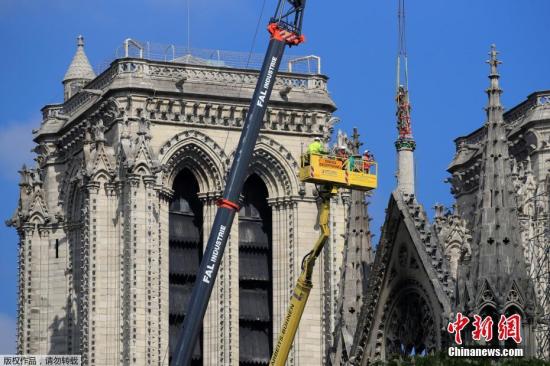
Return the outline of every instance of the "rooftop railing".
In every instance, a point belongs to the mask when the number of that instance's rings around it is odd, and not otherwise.
[[[163,44],[140,41],[128,38],[123,43],[115,52],[115,59],[126,58],[139,58],[156,61],[174,62],[175,63],[221,67],[258,70],[260,69],[263,61],[263,54],[220,50],[188,48],[184,46],[180,46],[171,44]],[[311,55],[307,56],[285,55],[281,63],[280,71],[305,74],[321,74],[321,60],[319,56]],[[102,72],[108,68],[112,60],[109,60],[100,65],[98,69],[98,74]]]

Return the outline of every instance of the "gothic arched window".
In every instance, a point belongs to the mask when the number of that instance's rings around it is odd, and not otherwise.
[[[243,188],[243,204],[239,214],[239,342],[239,365],[268,365],[272,350],[272,338],[273,334],[272,315],[272,221],[271,210],[267,202],[268,192],[265,184],[258,176],[253,174],[246,181]]]
[[[186,315],[189,300],[196,277],[196,273],[200,264],[203,244],[202,237],[203,218],[202,209],[202,204],[197,195],[199,188],[197,181],[189,169],[183,169],[174,180],[173,189],[175,193],[169,208],[169,337],[170,359],[177,343],[183,321]],[[192,359],[192,365],[202,365],[202,333],[196,344]]]
[[[435,331],[435,323],[431,309],[423,296],[419,292],[412,290],[408,290],[398,295],[398,299],[394,302],[391,308],[386,327],[386,356],[390,358],[397,355],[424,355],[434,350],[436,346]]]

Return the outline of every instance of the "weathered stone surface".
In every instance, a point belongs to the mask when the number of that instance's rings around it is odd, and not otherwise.
[[[353,241],[348,240],[343,265],[344,287],[362,280],[367,286],[359,313],[357,327],[347,332],[341,331],[354,323],[353,319],[340,318],[330,361],[335,365],[365,365],[374,360],[387,359],[400,353],[418,353],[442,348],[451,340],[444,327],[456,311],[483,314],[489,306],[501,315],[513,310],[523,315],[524,354],[549,359],[550,341],[547,323],[550,319],[550,292],[548,286],[549,236],[550,128],[550,92],[535,92],[527,100],[505,113],[500,103],[501,90],[498,81],[496,50],[492,49],[490,62],[491,67],[487,121],[483,127],[466,136],[456,138],[456,154],[448,169],[456,202],[450,212],[441,205],[436,205],[434,222],[430,224],[423,209],[414,196],[413,149],[404,144],[396,143],[399,159],[397,187],[390,200],[375,257],[365,276],[349,270],[355,259],[347,253],[354,250]],[[398,103],[398,121],[410,122],[408,103]],[[410,138],[410,124],[400,123],[397,128],[405,126]],[[346,341],[351,333],[354,339],[350,346]],[[342,304],[347,302],[344,288]]]
[[[232,160],[257,76],[257,71],[136,59],[118,59],[100,75],[87,83],[85,90],[77,89],[64,103],[43,107],[43,122],[35,135],[37,168],[21,170],[21,194],[18,210],[9,223],[17,228],[20,236],[19,259],[18,351],[24,353],[81,353],[84,365],[166,365],[169,337],[169,203],[174,194],[173,181],[182,169],[189,169],[197,179],[203,210],[203,236],[208,236],[227,172]],[[282,73],[277,78],[275,88],[253,156],[250,171],[261,178],[268,190],[268,202],[272,215],[272,322],[274,343],[304,256],[317,238],[317,209],[313,186],[301,184],[296,175],[302,152],[315,136],[326,138],[332,133],[335,106],[327,90],[325,76]],[[205,365],[238,365],[239,359],[239,335],[238,223],[236,219],[203,325],[203,360]],[[327,298],[335,305],[344,230],[343,222],[335,222],[334,232],[314,277],[315,283],[289,361],[290,365],[322,364],[331,329],[334,306],[324,306]],[[344,207],[340,197],[333,205],[333,217],[344,218]],[[79,44],[78,58],[82,61],[83,50]],[[292,87],[284,96],[279,90]]]

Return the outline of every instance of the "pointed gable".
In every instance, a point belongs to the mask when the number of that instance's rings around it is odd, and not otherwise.
[[[377,248],[374,262],[368,278],[367,291],[361,310],[359,329],[351,353],[357,364],[367,365],[367,360],[386,359],[393,353],[415,349],[418,352],[440,349],[446,340],[441,330],[451,310],[451,298],[454,284],[436,235],[433,230],[421,205],[417,203],[413,196],[405,196],[396,190],[390,198],[381,238]],[[410,323],[407,329],[398,329],[400,324],[405,318]]]

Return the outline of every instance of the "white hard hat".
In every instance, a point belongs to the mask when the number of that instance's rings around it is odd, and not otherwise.
[[[343,145],[342,145],[338,148],[342,150],[347,150],[347,147]]]
[[[363,154],[367,154],[371,152],[367,149],[365,150],[364,150]]]
[[[321,138],[319,137],[315,137],[314,140],[317,141],[321,141]]]

